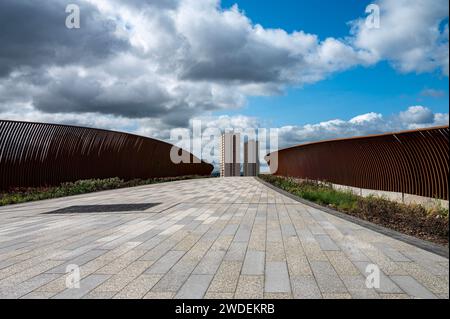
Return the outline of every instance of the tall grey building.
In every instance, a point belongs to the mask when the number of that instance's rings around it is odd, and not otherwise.
[[[226,133],[221,136],[220,147],[221,160],[220,163],[220,176],[223,177],[240,176],[241,167],[240,164],[240,134]]]
[[[243,163],[244,169],[244,176],[255,176],[259,175],[260,168],[259,157],[259,142],[254,140],[250,140],[244,143],[244,165]]]

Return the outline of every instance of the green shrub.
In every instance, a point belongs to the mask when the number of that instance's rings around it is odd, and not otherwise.
[[[326,205],[345,210],[350,210],[355,207],[358,197],[350,192],[344,192],[333,189],[331,185],[326,183],[320,183],[313,181],[299,181],[292,178],[283,178],[270,175],[261,175],[261,178],[270,183],[282,189],[300,197],[322,205]]]
[[[420,205],[406,205],[375,196],[365,197],[358,196],[352,193],[334,189],[330,184],[312,181],[307,181],[290,178],[267,175],[260,175],[260,178],[284,190],[307,200],[323,205],[331,207],[337,210],[357,217],[410,235],[444,244],[448,244],[449,227],[449,215],[448,210],[438,205],[428,209]]]
[[[11,189],[9,192],[0,194],[0,206],[1,206],[39,200],[48,199],[94,192],[113,189],[138,186],[166,182],[177,181],[189,179],[204,178],[203,176],[192,176],[170,177],[144,179],[136,179],[125,181],[117,177],[102,179],[95,179],[81,180],[73,182],[67,182],[55,187],[22,188]]]

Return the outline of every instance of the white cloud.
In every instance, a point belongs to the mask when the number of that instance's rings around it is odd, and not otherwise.
[[[389,60],[400,72],[429,72],[437,69],[447,76],[449,75],[448,23],[442,28],[442,23],[448,18],[449,12],[448,0],[380,0],[375,2],[381,8],[380,28],[368,28],[365,23],[365,19],[359,19],[352,22],[352,32],[354,36],[351,40],[355,48],[366,50],[379,60]]]
[[[257,128],[261,126],[261,125],[257,118],[240,115],[233,116],[225,115],[220,116],[209,116],[197,117],[192,120],[198,120],[202,122],[205,128],[217,128],[223,130],[229,128],[238,129]]]
[[[253,23],[236,5],[228,9],[222,9],[218,0],[131,1],[75,0],[82,8],[81,44],[75,33],[58,24],[58,12],[64,13],[62,0],[54,0],[55,6],[31,2],[24,6],[13,0],[3,0],[0,5],[0,19],[7,21],[10,30],[14,30],[14,36],[3,37],[0,61],[1,86],[10,79],[15,71],[22,75],[13,79],[18,86],[29,86],[31,90],[23,90],[21,95],[37,109],[47,113],[74,113],[93,112],[109,115],[142,118],[158,118],[173,126],[186,126],[190,118],[208,111],[236,108],[244,105],[248,96],[278,94],[287,86],[311,83],[324,79],[331,73],[345,70],[356,65],[373,63],[364,52],[356,50],[342,40],[328,38],[322,41],[315,35],[301,31],[290,33],[280,29],[268,29]],[[24,27],[28,12],[47,18],[33,20],[34,28]],[[41,38],[45,41],[34,41],[32,50],[24,39]],[[22,51],[35,52],[33,56],[23,55]],[[59,43],[51,50],[47,49],[52,43]]]
[[[219,0],[110,0],[73,0],[82,6],[82,28],[76,31],[64,29],[64,0],[55,0],[45,5],[35,1],[1,0],[0,5],[0,20],[10,28],[0,30],[0,118],[66,123],[124,130],[161,138],[168,138],[170,128],[188,127],[191,119],[205,116],[212,112],[239,108],[245,105],[248,96],[281,94],[286,87],[317,82],[333,74],[360,65],[372,65],[380,60],[388,60],[402,72],[422,72],[440,69],[448,75],[448,26],[438,27],[448,15],[448,2],[441,0],[435,0],[431,6],[426,0],[382,0],[378,2],[382,9],[381,30],[366,30],[361,19],[354,22],[352,35],[345,39],[327,38],[322,40],[316,35],[298,31],[289,33],[281,29],[272,29],[253,23],[237,6],[222,8]],[[300,127],[283,127],[287,140],[298,141],[311,139],[323,133],[325,137],[362,133],[392,126],[379,113],[368,113],[347,121],[336,120]],[[432,120],[431,110],[411,109],[397,116],[401,122],[411,125],[425,125]],[[223,117],[209,120],[211,127],[236,126],[255,126],[258,120],[242,117]],[[445,122],[445,115],[434,114],[434,121]]]
[[[423,106],[411,106],[406,110],[387,117],[374,112],[360,115],[348,120],[336,119],[315,124],[309,124],[302,126],[285,126],[280,128],[280,146],[285,147],[315,141],[356,136],[360,136],[413,129],[425,127],[448,125],[449,121],[448,113],[434,113],[429,109]]]
[[[349,122],[353,124],[362,124],[379,121],[383,119],[382,115],[378,113],[370,112],[372,113],[368,113],[357,116],[351,119]]]
[[[449,114],[447,113],[436,113],[434,116],[434,124],[438,126],[442,126],[449,125]]]
[[[120,116],[114,116],[96,113],[60,113],[50,114],[35,110],[29,103],[16,103],[14,108],[4,113],[8,119],[80,125],[127,132],[175,143],[177,141],[170,137],[184,134],[188,139],[178,145],[190,151],[199,157],[201,152],[203,159],[218,166],[218,139],[212,142],[212,153],[208,154],[206,145],[211,142],[208,138],[209,134],[214,134],[217,139],[221,131],[228,129],[243,132],[249,129],[254,129],[256,133],[259,128],[272,129],[265,126],[262,119],[242,115],[202,116],[192,118],[188,128],[174,128],[159,119],[145,118],[128,118]],[[282,148],[305,143],[324,140],[399,131],[434,126],[449,125],[449,113],[434,113],[429,109],[423,106],[412,106],[404,111],[388,116],[373,112],[359,115],[348,120],[342,119],[334,119],[317,123],[313,123],[300,126],[292,125],[273,128],[278,131],[278,147]],[[203,136],[194,136],[192,129],[193,121],[201,121]],[[192,147],[198,142],[203,148],[199,150]]]
[[[220,116],[216,117],[212,116],[201,117],[194,119],[201,121],[203,129],[203,134],[208,133],[218,134],[224,130],[234,130],[241,133],[246,131],[246,129],[255,129],[256,133],[261,127],[267,130],[274,129],[278,132],[278,147],[282,148],[317,141],[333,139],[401,131],[426,127],[448,125],[449,121],[449,115],[441,113],[434,113],[429,109],[423,106],[413,106],[404,111],[388,116],[373,112],[359,115],[347,120],[337,119],[298,126],[292,125],[273,128],[265,127],[261,120],[256,118],[241,115],[233,116]],[[204,147],[208,141],[197,136],[197,137],[181,146],[192,151],[198,156],[194,149],[189,149],[193,142],[201,143]],[[203,158],[212,163],[219,164],[217,149],[213,156],[203,154]],[[177,131],[178,133],[183,132],[189,136],[192,136],[192,131]],[[269,153],[267,148],[263,153],[264,154]],[[264,148],[269,145],[259,145]],[[213,145],[217,147],[218,141]],[[206,131],[210,129],[215,129],[211,131]]]
[[[425,107],[421,106],[410,106],[406,111],[402,112],[400,112],[399,117],[402,123],[415,124],[428,124],[433,123],[434,119],[434,115],[432,111],[429,109]]]

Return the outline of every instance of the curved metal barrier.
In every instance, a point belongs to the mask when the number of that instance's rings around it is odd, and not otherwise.
[[[117,177],[128,180],[136,178],[171,177],[186,175],[209,175],[213,169],[212,165],[200,161],[190,153],[191,163],[174,164],[170,158],[171,145],[161,141],[135,135],[104,130],[64,125],[0,120],[0,189],[4,190],[13,187],[47,186],[60,184],[61,182],[74,181],[82,179]],[[196,159],[197,163],[192,162]]]
[[[449,126],[410,131],[345,139],[325,141],[296,146],[278,151],[269,155],[269,163],[271,157],[278,155],[278,168],[275,175],[296,177],[315,180],[325,181],[337,184],[367,189],[405,193],[427,197],[448,200],[449,150]]]

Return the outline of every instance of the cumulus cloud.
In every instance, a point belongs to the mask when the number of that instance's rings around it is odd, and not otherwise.
[[[431,2],[427,0],[380,0],[375,2],[381,10],[380,21],[380,28],[371,28],[367,26],[364,19],[358,19],[352,22],[352,41],[355,48],[366,50],[379,60],[384,59],[390,61],[393,66],[402,72],[429,72],[438,69],[447,77],[449,73],[449,42],[448,25],[449,5],[447,0],[435,0]]]
[[[424,0],[407,1],[382,0],[378,2],[382,10],[381,30],[366,30],[362,19],[352,21],[352,35],[344,39],[328,38],[323,39],[300,30],[289,33],[281,29],[266,28],[253,22],[235,5],[230,8],[223,8],[219,0],[72,0],[81,8],[81,29],[68,29],[64,26],[66,1],[1,0],[0,5],[0,20],[3,27],[0,31],[0,118],[41,120],[113,128],[122,127],[128,131],[135,131],[166,138],[171,127],[189,127],[191,119],[220,110],[236,109],[245,105],[248,96],[280,94],[289,86],[301,86],[322,80],[336,72],[341,72],[356,66],[368,66],[385,59],[403,72],[422,72],[440,69],[448,75],[448,25],[441,26],[448,13],[447,1],[436,0],[431,6]],[[350,132],[384,122],[379,114],[371,113],[346,121],[338,120],[304,127],[304,132],[314,132],[317,125],[339,132],[351,123]],[[417,115],[412,111],[401,115],[404,121]],[[241,125],[255,125],[241,118]],[[430,115],[422,115],[423,121],[430,120]],[[227,121],[223,118],[210,121]]]
[[[449,113],[434,113],[425,106],[412,106],[404,111],[387,116],[373,112],[359,115],[349,119],[334,119],[326,121],[298,126],[266,127],[260,119],[241,115],[233,116],[208,116],[195,118],[194,121],[201,121],[203,136],[193,136],[192,127],[183,132],[192,138],[179,145],[201,156],[192,146],[197,142],[204,147],[209,141],[209,133],[218,134],[223,131],[227,130],[244,133],[266,134],[270,132],[277,134],[277,144],[275,149],[289,147],[295,145],[318,141],[350,137],[401,131],[428,127],[449,125]],[[262,149],[260,158],[263,159],[265,154],[273,150],[266,135],[259,138]],[[209,154],[203,150],[202,157],[217,166],[219,162],[219,155],[216,147],[214,155]],[[214,146],[217,147],[217,140]]]
[[[0,110],[16,108],[16,103],[26,103],[37,111],[52,114],[55,120],[63,120],[62,113],[96,113],[120,117],[159,119],[164,123],[174,126],[186,126],[192,116],[206,111],[240,107],[245,103],[245,96],[234,87],[213,82],[184,80],[180,78],[181,67],[176,64],[186,56],[182,51],[189,45],[176,29],[173,14],[179,4],[176,0],[142,1],[125,2],[117,0],[113,2],[99,1],[74,1],[81,9],[81,29],[67,29],[64,24],[66,16],[65,9],[66,1],[54,0],[43,4],[35,1],[21,1],[5,0],[0,3],[0,20],[12,31],[1,30],[0,35],[2,46],[0,53],[0,92],[5,92],[0,99]]]
[[[292,125],[277,127],[268,127],[264,119],[241,115],[231,116],[227,115],[217,116],[193,116],[185,127],[175,128],[161,119],[149,118],[132,118],[94,113],[47,113],[34,109],[32,105],[25,103],[16,103],[14,108],[2,113],[8,119],[78,125],[127,132],[170,142],[192,152],[197,156],[213,164],[218,168],[219,160],[218,138],[222,132],[228,130],[243,133],[253,132],[257,134],[265,129],[266,143],[261,143],[261,148],[269,147],[267,133],[277,133],[277,142],[272,150],[310,142],[332,139],[377,134],[428,127],[449,125],[449,113],[434,113],[425,106],[412,106],[401,112],[387,116],[373,112],[359,115],[349,119],[333,119],[326,121],[298,126]],[[201,124],[199,135],[195,135],[193,129],[194,121]],[[260,156],[261,160],[270,149],[262,149]],[[182,141],[178,143],[178,137],[183,137]],[[264,164],[261,168],[267,170]],[[194,145],[200,145],[199,149]]]
[[[0,19],[2,26],[0,37],[1,48],[0,53],[0,76],[6,76],[11,72],[18,69],[35,69],[40,71],[46,66],[74,64],[93,65],[107,59],[116,52],[130,49],[128,39],[117,36],[117,22],[103,15],[95,6],[83,1],[71,1],[79,6],[83,13],[82,28],[75,31],[65,27],[65,14],[66,1],[46,1],[40,2],[29,0],[16,1],[12,0],[5,0],[0,2]]]
[[[280,128],[280,146],[285,147],[310,142],[323,140],[356,136],[360,136],[413,129],[425,127],[441,126],[449,124],[449,118],[448,113],[433,113],[429,108],[422,106],[410,106],[407,110],[388,116],[373,112],[360,115],[348,120],[335,119],[314,124],[309,124],[302,126],[285,126]]]
[[[350,120],[349,122],[353,124],[358,125],[368,123],[372,123],[381,121],[383,118],[381,114],[372,112],[371,113],[367,113],[362,115],[357,116],[351,119]]]
[[[425,107],[421,106],[410,106],[406,111],[399,113],[399,117],[402,122],[402,123],[415,124],[425,124],[432,123],[434,120],[434,116],[433,112],[429,109]]]

